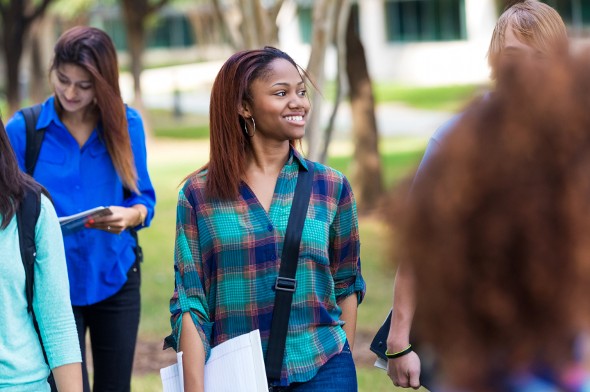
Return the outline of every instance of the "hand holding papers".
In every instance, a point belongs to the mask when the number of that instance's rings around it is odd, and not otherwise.
[[[102,206],[94,208],[76,214],[58,218],[63,232],[66,233],[71,233],[83,229],[88,221],[102,216],[111,215],[112,211],[107,207]]]
[[[209,359],[205,365],[205,392],[233,392],[237,391],[244,392],[267,392],[268,388],[259,330],[248,333],[231,339],[213,348]],[[160,370],[163,386],[163,392],[182,392],[184,388],[182,368],[182,353],[177,353],[177,363]]]

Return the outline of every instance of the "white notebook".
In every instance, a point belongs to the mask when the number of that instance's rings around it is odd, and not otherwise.
[[[242,392],[267,392],[268,388],[259,330],[255,330],[247,334],[241,335],[218,345],[211,350],[211,354],[205,366],[205,392],[234,392],[238,390]],[[163,392],[183,392],[182,351],[177,356],[177,363],[160,370],[163,387]]]

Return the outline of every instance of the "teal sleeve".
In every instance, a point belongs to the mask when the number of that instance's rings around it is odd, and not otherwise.
[[[190,314],[204,346],[206,360],[210,354],[210,342],[213,326],[209,316],[209,309],[204,288],[205,275],[201,259],[200,248],[198,240],[199,236],[194,209],[185,194],[185,189],[179,193],[177,212],[177,222],[175,248],[174,255],[175,291],[170,303],[172,333],[166,340],[167,344],[178,351],[181,333],[182,319],[185,313]]]
[[[81,354],[77,332],[70,300],[68,277],[62,235],[57,216],[52,204],[46,197],[42,196],[41,212],[37,223],[35,236],[37,251],[35,270],[33,307],[39,325],[44,347],[48,357],[49,364],[52,369],[59,366],[71,363],[81,362]]]

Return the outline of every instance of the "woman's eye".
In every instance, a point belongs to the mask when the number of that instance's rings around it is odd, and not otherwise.
[[[92,85],[88,84],[89,85],[80,85],[79,87],[84,90],[88,90],[92,88]]]
[[[307,91],[305,90],[301,90],[299,93],[300,96],[305,97],[307,95]]]
[[[276,95],[282,97],[286,95],[286,92],[284,91],[280,91],[275,94]]]

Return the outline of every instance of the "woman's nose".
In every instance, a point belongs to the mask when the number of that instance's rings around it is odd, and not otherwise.
[[[64,94],[67,99],[71,99],[75,97],[76,93],[75,86],[73,85],[69,85],[71,86],[66,87],[65,92],[65,94]]]
[[[289,107],[292,108],[297,108],[304,107],[307,102],[307,98],[306,97],[302,97],[298,95],[295,95],[289,102]]]

